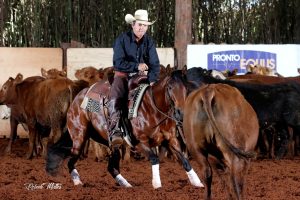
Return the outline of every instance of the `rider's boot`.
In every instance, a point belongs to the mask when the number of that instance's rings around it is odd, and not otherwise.
[[[110,116],[109,123],[108,131],[109,133],[109,139],[111,146],[120,145],[123,143],[122,132],[120,128],[121,111],[117,109],[116,108],[117,102],[118,104],[117,100],[113,99],[111,101],[110,99],[108,110],[109,108],[109,118]]]

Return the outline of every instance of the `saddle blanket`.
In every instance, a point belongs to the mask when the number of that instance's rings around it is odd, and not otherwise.
[[[144,94],[144,93],[149,85],[150,84],[141,84],[131,92],[129,93],[131,93],[133,97],[130,104],[128,112],[128,119],[131,119],[137,116],[137,111],[139,107],[141,101]],[[99,99],[100,95],[100,94],[95,91],[91,90],[93,86],[94,85],[92,85],[86,94],[82,103],[80,107],[90,112],[99,112],[101,107]]]

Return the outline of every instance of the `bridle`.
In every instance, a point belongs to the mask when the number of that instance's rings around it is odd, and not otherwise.
[[[171,105],[169,106],[171,107],[167,112],[167,114],[160,109],[158,107],[155,101],[152,89],[152,86],[150,89],[150,95],[152,99],[155,109],[164,116],[166,117],[159,123],[155,127],[159,126],[161,123],[167,119],[171,119],[171,120],[175,121],[176,125],[176,129],[177,129],[184,143],[186,144],[186,142],[183,133],[183,126],[182,122],[169,114],[172,110],[175,111],[174,108],[175,108],[174,103],[170,95],[169,89],[170,90],[167,84],[168,84],[171,78],[170,79],[170,76],[166,82],[166,89],[165,94],[167,95],[168,103],[169,101]]]
[[[177,123],[181,123],[181,122],[172,116],[169,115],[170,111],[172,111],[174,108],[173,104],[172,106],[173,101],[171,97],[170,98],[169,90],[167,87],[167,91],[166,93],[168,101],[171,102],[170,108],[171,107],[167,112],[167,114],[164,112],[159,108],[158,107],[154,98],[152,87],[150,89],[150,95],[154,105],[155,109],[160,113],[165,116],[165,119],[164,120],[168,118],[176,122],[177,125]],[[169,78],[166,82],[167,82],[171,79]]]

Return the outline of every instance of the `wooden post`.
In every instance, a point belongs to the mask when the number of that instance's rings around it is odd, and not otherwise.
[[[4,8],[5,10],[4,5],[4,1],[2,0],[0,0],[0,35],[2,39],[4,28]],[[4,46],[4,40],[1,39],[0,42],[0,46]]]
[[[187,63],[187,46],[192,40],[192,0],[176,0],[175,17],[175,66],[177,66],[177,69],[182,69],[184,65],[188,64]]]
[[[69,43],[61,43],[61,47],[63,52],[62,53],[63,57],[62,61],[63,61],[62,65],[63,65],[62,69],[65,70],[67,70],[67,48],[68,48],[72,45]]]

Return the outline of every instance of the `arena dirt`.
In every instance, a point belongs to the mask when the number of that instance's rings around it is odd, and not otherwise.
[[[96,162],[91,154],[88,158],[81,160],[77,163],[77,168],[85,185],[77,187],[73,186],[65,162],[59,177],[54,177],[48,176],[45,171],[45,160],[41,157],[26,160],[25,155],[28,147],[28,143],[27,139],[19,139],[13,146],[12,155],[4,155],[4,151],[9,139],[0,139],[0,200],[20,199],[24,200],[37,199],[41,200],[60,199],[65,200],[78,199],[82,199],[86,200],[93,199],[103,200],[108,199],[124,199],[143,200],[164,199],[175,200],[204,199],[204,189],[196,188],[190,185],[185,172],[179,164],[170,159],[166,159],[160,166],[161,172],[161,176],[163,188],[156,190],[153,189],[151,183],[151,167],[149,162],[145,160],[133,160],[129,163],[122,163],[121,168],[122,175],[135,187],[131,188],[122,188],[116,185],[113,179],[107,171],[107,162]],[[288,199],[292,200],[300,199],[300,156],[292,160],[288,159],[276,160],[263,159],[253,161],[246,176],[245,193],[245,199],[278,200],[283,200]],[[213,199],[227,199],[226,192],[221,180],[215,173],[214,175],[212,191],[213,195]],[[192,165],[197,173],[200,169],[195,162],[191,161]]]

